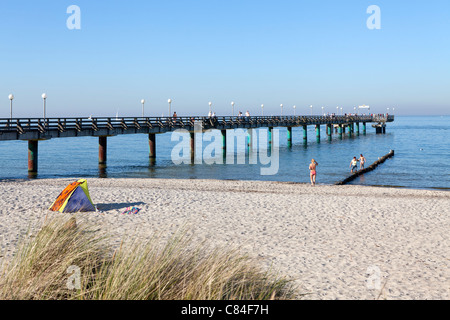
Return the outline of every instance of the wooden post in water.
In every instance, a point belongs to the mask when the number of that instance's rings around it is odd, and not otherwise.
[[[385,134],[386,132],[386,126],[383,124],[377,124],[376,126],[375,124],[376,134]]]
[[[227,144],[227,136],[226,134],[227,130],[221,130],[222,138],[222,149],[225,150],[226,150]]]
[[[315,127],[316,133],[316,138],[317,142],[320,142],[320,126],[318,123]]]
[[[273,127],[269,127],[268,132],[268,136],[269,144],[272,144],[272,137]]]
[[[148,137],[149,147],[149,158],[151,159],[155,159],[156,157],[156,134],[152,133],[149,133]]]
[[[333,132],[332,127],[332,125],[331,124],[327,124],[326,127],[327,132],[327,136],[331,137],[332,135],[332,130]]]
[[[348,132],[349,136],[352,136],[352,124],[349,123],[348,126]]]
[[[107,137],[105,136],[99,136],[99,164],[106,164],[107,158]]]
[[[306,145],[307,141],[307,125],[303,125],[303,141]]]
[[[363,135],[366,135],[366,122],[363,122]]]
[[[29,174],[37,174],[38,170],[38,140],[29,140],[28,143],[28,170]]]
[[[339,138],[341,139],[343,138],[343,134],[344,128],[342,124],[339,124],[338,126],[338,130]]]
[[[287,127],[287,134],[288,146],[292,146],[292,127]]]
[[[190,148],[191,158],[192,162],[194,162],[195,156],[195,132],[190,132]]]

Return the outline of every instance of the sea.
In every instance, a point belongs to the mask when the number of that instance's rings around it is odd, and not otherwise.
[[[39,142],[38,175],[29,176],[27,170],[27,141],[0,141],[0,180],[21,179],[82,178],[203,179],[236,180],[253,180],[309,183],[309,164],[313,158],[318,162],[317,175],[317,184],[333,184],[344,179],[350,175],[350,161],[354,156],[358,158],[362,153],[367,160],[366,167],[394,149],[395,155],[372,171],[356,178],[349,184],[356,185],[383,186],[422,189],[435,189],[450,190],[450,116],[396,116],[394,122],[387,123],[386,134],[377,134],[371,124],[367,124],[366,134],[362,135],[362,123],[360,129],[360,134],[349,136],[347,131],[341,140],[336,132],[330,140],[327,136],[325,126],[321,126],[321,138],[317,140],[314,126],[308,126],[308,140],[304,143],[302,127],[292,129],[292,144],[288,143],[286,128],[276,128],[279,137],[276,151],[272,150],[267,144],[261,143],[268,133],[266,128],[256,129],[255,134],[261,141],[254,140],[253,146],[241,145],[236,141],[234,149],[228,148],[225,154],[219,155],[212,149],[214,138],[209,141],[203,139],[201,152],[197,152],[195,164],[190,161],[174,161],[174,150],[182,150],[183,134],[178,134],[178,138],[172,133],[159,134],[156,138],[156,148],[157,156],[154,161],[149,159],[148,135],[143,134],[121,135],[108,138],[107,166],[98,166],[98,138],[92,137],[60,138]],[[272,163],[263,162],[261,155],[272,156]],[[273,165],[271,174],[262,174],[261,168],[267,168]]]

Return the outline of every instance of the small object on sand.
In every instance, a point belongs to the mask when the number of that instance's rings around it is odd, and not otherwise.
[[[133,206],[131,207],[127,207],[124,212],[121,213],[123,214],[136,214],[142,209]]]

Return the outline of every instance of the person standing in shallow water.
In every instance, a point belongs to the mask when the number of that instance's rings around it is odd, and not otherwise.
[[[357,169],[357,165],[358,161],[355,156],[354,158],[353,156],[353,160],[352,158],[350,165],[351,169],[351,173],[354,173],[354,170],[356,173]]]
[[[309,166],[310,174],[311,185],[314,186],[316,182],[316,168],[318,164],[313,158]]]
[[[365,157],[361,154],[360,153],[360,158],[358,160],[360,163],[360,170],[364,169],[364,165],[366,161]]]

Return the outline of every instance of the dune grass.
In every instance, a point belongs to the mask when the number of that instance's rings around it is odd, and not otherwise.
[[[120,247],[113,250],[107,245],[107,237],[86,223],[77,223],[74,218],[68,219],[57,218],[46,223],[35,236],[26,238],[18,247],[15,256],[0,268],[0,299],[70,300],[74,299],[89,300],[244,300],[291,299],[297,298],[297,291],[290,280],[271,271],[263,271],[254,260],[233,250],[207,248],[204,244],[194,245],[186,233],[177,233],[167,241],[163,241],[157,235],[145,243],[134,241],[123,242]],[[72,270],[79,270],[79,274]]]

